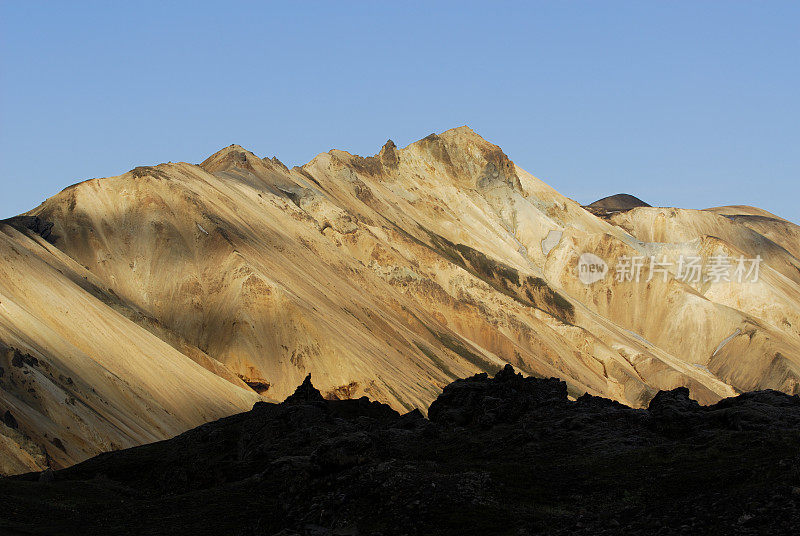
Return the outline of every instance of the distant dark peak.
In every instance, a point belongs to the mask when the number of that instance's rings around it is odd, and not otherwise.
[[[632,195],[623,193],[609,196],[596,201],[587,206],[590,208],[601,209],[615,211],[624,211],[639,207],[650,207],[651,205]]]
[[[313,385],[311,381],[311,374],[309,373],[301,384],[297,388],[294,393],[285,400],[284,403],[305,402],[314,402],[316,401],[325,402],[325,400],[321,393]]]

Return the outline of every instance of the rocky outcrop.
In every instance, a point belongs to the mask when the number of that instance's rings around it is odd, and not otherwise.
[[[507,365],[491,380],[485,372],[470,378],[457,380],[446,387],[443,392],[432,404],[429,411],[429,417],[432,422],[457,425],[478,425],[484,427],[490,427],[500,423],[514,422],[523,415],[542,407],[547,411],[552,411],[567,404],[567,387],[565,383],[555,378],[545,379],[526,377],[514,371],[512,365]]]
[[[23,232],[29,230],[51,243],[55,243],[57,237],[52,231],[54,226],[53,222],[46,221],[36,216],[21,215],[4,220],[0,220],[0,225],[5,224],[9,225]]]
[[[311,374],[308,374],[302,383],[297,388],[294,393],[285,400],[285,403],[301,402],[303,403],[316,401],[317,402],[322,402],[325,400],[319,390],[314,387],[311,381]]]

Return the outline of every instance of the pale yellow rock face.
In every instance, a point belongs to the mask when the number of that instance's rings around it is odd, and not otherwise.
[[[800,235],[793,223],[745,206],[700,211],[643,207],[599,218],[515,165],[500,149],[463,126],[398,149],[390,141],[376,156],[364,158],[336,150],[321,154],[304,166],[289,169],[276,159],[262,159],[234,144],[197,165],[182,163],[137,168],[121,176],[88,181],[69,187],[27,214],[54,224],[48,240],[29,230],[0,225],[0,413],[11,412],[17,427],[0,424],[0,472],[9,473],[71,464],[99,452],[166,438],[203,422],[248,409],[257,399],[282,400],[311,372],[315,385],[330,398],[369,396],[403,411],[427,406],[450,380],[511,364],[525,373],[563,378],[573,394],[604,395],[633,406],[644,406],[657,390],[688,386],[696,399],[707,404],[743,390],[772,388],[796,394],[800,367]],[[646,283],[618,282],[612,272],[587,286],[577,277],[580,254],[591,253],[612,265],[619,256],[760,255],[764,260],[759,283],[684,283],[673,274]]]

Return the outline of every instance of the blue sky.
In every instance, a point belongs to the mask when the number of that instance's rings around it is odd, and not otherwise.
[[[619,192],[632,193],[655,205],[697,208],[726,204],[753,204],[800,223],[800,2],[537,2],[515,3],[429,2],[288,2],[284,3],[190,2],[5,2],[0,3],[0,218],[26,211],[68,185],[87,178],[116,175],[137,166],[169,161],[199,162],[221,147],[237,142],[261,156],[277,156],[290,166],[305,163],[318,153],[335,147],[363,155],[374,154],[389,137],[402,146],[431,133],[466,124],[500,147],[521,166],[581,203]]]

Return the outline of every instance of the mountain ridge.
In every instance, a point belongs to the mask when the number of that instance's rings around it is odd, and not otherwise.
[[[753,218],[755,214],[640,207],[599,218],[518,166],[499,148],[464,126],[397,148],[390,139],[374,156],[363,157],[336,150],[320,153],[305,165],[288,168],[275,157],[263,159],[233,143],[198,164],[174,163],[137,167],[126,174],[74,184],[0,229],[0,341],[8,348],[0,381],[0,411],[11,410],[19,429],[0,428],[10,459],[24,458],[19,445],[37,445],[39,462],[21,461],[15,467],[67,466],[106,449],[142,443],[146,438],[129,431],[143,422],[141,405],[167,411],[153,438],[166,438],[208,419],[236,412],[256,399],[283,400],[310,372],[327,398],[372,397],[399,410],[424,409],[451,380],[477,372],[494,372],[509,363],[530,376],[562,377],[574,399],[587,392],[643,408],[657,391],[685,387],[705,405],[740,392],[769,388],[795,394],[800,376],[800,233],[786,221]],[[578,262],[585,251],[611,262],[625,255],[763,257],[763,278],[750,285],[682,282],[675,272],[638,285],[615,281],[613,273],[589,286],[578,281]],[[41,366],[12,367],[14,352],[34,357]],[[163,358],[172,372],[161,376],[150,373],[150,360]],[[83,412],[114,405],[118,414],[90,419]],[[116,376],[135,389],[138,403],[119,393]],[[78,392],[63,379],[92,378]],[[176,377],[192,378],[193,388],[179,388]],[[58,437],[65,450],[52,447],[52,436]],[[189,413],[183,405],[207,409]],[[76,409],[61,402],[73,397]]]

